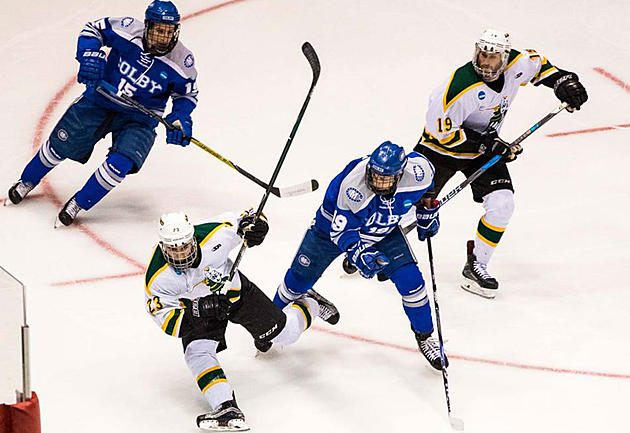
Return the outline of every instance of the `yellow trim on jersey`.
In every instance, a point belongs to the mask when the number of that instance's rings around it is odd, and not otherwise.
[[[504,71],[507,70],[517,62],[523,55],[524,54],[520,53],[505,67]]]
[[[168,267],[168,263],[164,265],[157,271],[155,273],[151,278],[145,288],[146,293],[150,296],[152,296],[150,289],[151,284],[152,284],[156,277]],[[154,252],[155,254],[155,249]]]
[[[487,227],[497,232],[505,232],[506,228],[507,227],[500,227],[492,225],[487,222],[484,217],[481,217],[482,223]]]
[[[216,232],[221,228],[226,225],[231,226],[232,224],[228,222],[223,222],[212,230],[212,231],[208,233],[204,239],[199,243],[200,247],[204,245],[214,234]]]
[[[234,302],[238,300],[241,296],[241,287],[237,287],[239,288],[232,288],[227,292],[231,291],[235,291],[238,292],[238,295],[234,297],[228,298],[230,302]]]
[[[161,328],[165,333],[167,328],[170,321],[173,317],[176,311],[176,309],[174,309],[170,311],[165,319],[162,324]]]
[[[534,78],[535,81],[540,81],[544,77],[549,74],[553,72],[557,72],[557,71],[556,67],[553,67],[547,70],[542,73],[539,72]]]
[[[459,144],[464,140],[464,136],[461,129],[459,128],[454,131],[449,135],[441,140],[433,135],[425,128],[424,131],[429,137],[429,138],[438,142],[443,146],[448,147],[453,147]],[[460,135],[460,139],[453,143],[447,144],[449,140],[452,140],[458,132]]]
[[[452,152],[447,150],[442,147],[436,145],[426,141],[422,141],[421,144],[427,146],[440,153],[448,155],[466,157],[476,157],[480,155],[482,154],[478,152],[474,153]]]
[[[461,96],[465,93],[473,88],[484,84],[484,81],[474,83],[466,88],[460,92],[453,98],[447,103],[446,98],[448,94],[448,91],[452,83],[454,77],[457,71],[455,71],[452,75],[444,92],[443,99],[443,110],[444,112]]]

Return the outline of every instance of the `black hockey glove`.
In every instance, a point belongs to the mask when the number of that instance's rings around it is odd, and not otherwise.
[[[567,111],[572,112],[575,110],[580,110],[580,107],[587,101],[588,97],[587,93],[583,85],[579,81],[577,74],[571,73],[567,73],[557,78],[553,86],[554,90],[554,93],[561,102],[566,102],[568,105]]]
[[[239,224],[238,230],[238,234],[242,236],[247,247],[251,247],[259,245],[262,243],[269,229],[269,227],[265,216],[263,215],[256,219],[254,214],[248,211],[243,214],[244,215]]]
[[[211,294],[203,297],[194,299],[192,303],[192,316],[196,319],[215,319],[221,321],[227,319],[231,304],[226,295],[222,294]]]
[[[501,161],[508,162],[514,161],[521,152],[522,154],[522,147],[517,145],[517,149],[512,149],[508,143],[497,136],[496,132],[487,135],[483,137],[479,149],[483,153],[493,155],[502,155]]]

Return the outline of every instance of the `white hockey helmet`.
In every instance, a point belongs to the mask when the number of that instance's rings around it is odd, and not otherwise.
[[[182,212],[163,214],[160,219],[159,232],[159,244],[165,259],[172,267],[180,271],[189,268],[194,262],[197,257],[197,243],[194,234],[194,227],[189,220],[186,214]]]
[[[472,62],[476,73],[482,77],[484,81],[489,82],[495,81],[499,77],[506,67],[511,49],[511,45],[508,33],[499,30],[487,29],[476,42]]]

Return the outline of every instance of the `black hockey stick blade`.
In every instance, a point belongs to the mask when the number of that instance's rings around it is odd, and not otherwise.
[[[305,42],[302,46],[302,50],[310,65],[312,69],[313,75],[313,81],[312,86],[313,88],[318,81],[321,69],[319,60],[317,54],[312,46],[309,42]]]

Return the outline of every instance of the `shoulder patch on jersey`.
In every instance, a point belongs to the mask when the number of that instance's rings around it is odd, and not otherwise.
[[[433,183],[434,168],[430,161],[423,156],[415,152],[409,153],[409,159],[402,178],[396,191],[405,192],[426,189]]]
[[[164,56],[157,57],[157,59],[161,60],[173,69],[185,79],[196,79],[197,74],[194,57],[191,51],[186,48],[181,41],[178,41],[174,49]]]
[[[145,286],[148,292],[150,285],[154,279],[165,266],[167,266],[167,263],[163,256],[162,251],[158,244],[155,249],[146,273],[145,278]]]
[[[130,17],[125,17],[121,19],[120,23],[122,27],[128,27],[135,21],[134,18]]]
[[[361,202],[363,198],[363,194],[357,189],[353,187],[350,187],[346,189],[346,196],[351,200],[355,202]]]
[[[443,102],[443,106],[444,112],[462,95],[469,90],[480,85],[484,84],[483,80],[477,75],[471,62],[469,62],[458,69],[453,73],[444,93]]]

